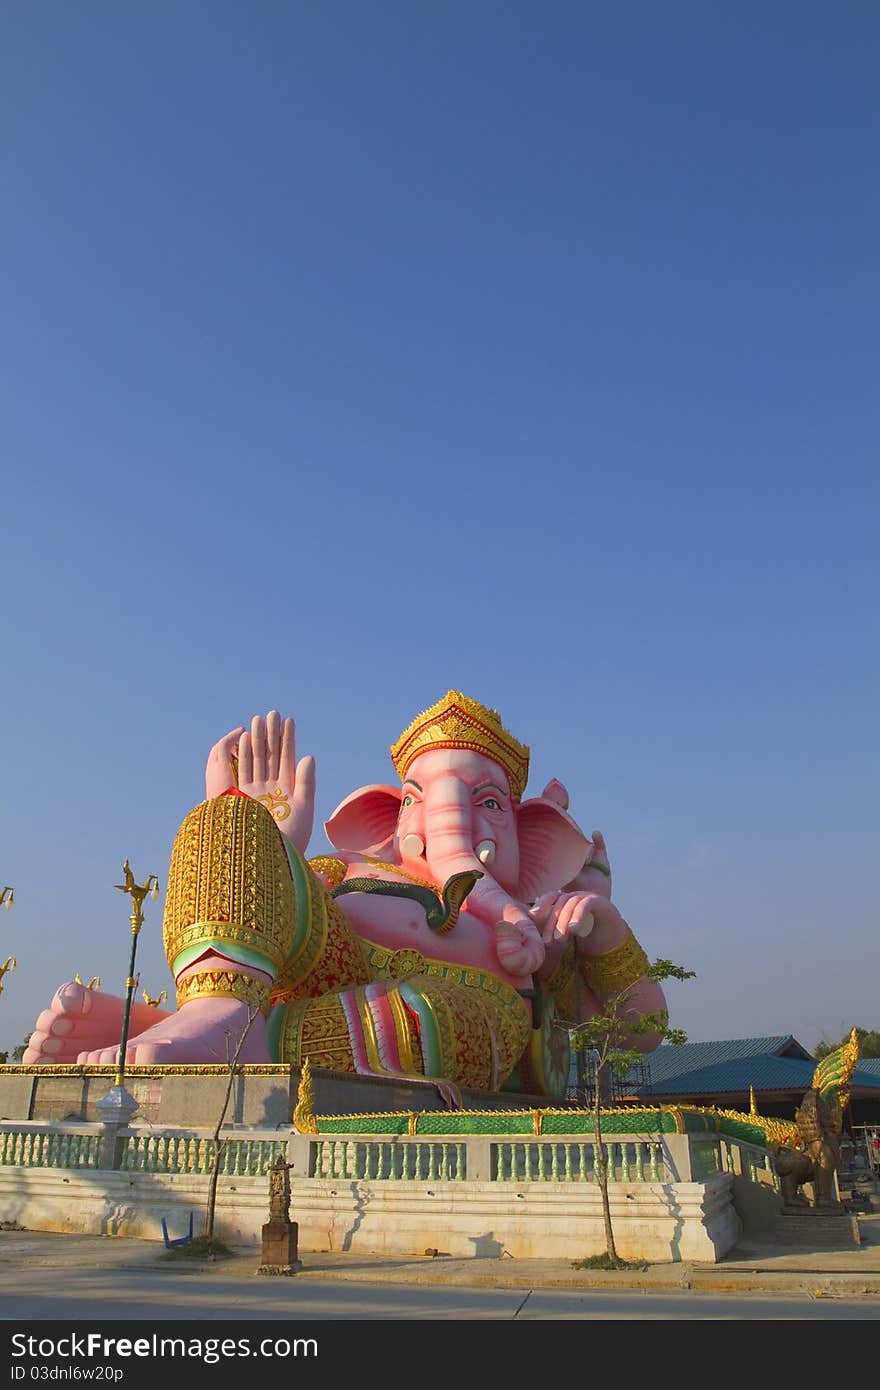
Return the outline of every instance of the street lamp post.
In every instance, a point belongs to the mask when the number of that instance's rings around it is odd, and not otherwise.
[[[9,955],[0,967],[0,993],[2,993],[3,987],[3,979],[8,972],[17,968],[17,962],[14,956]]]
[[[14,891],[11,886],[5,885],[0,890],[0,906],[4,906],[6,910],[11,910],[14,905]],[[10,955],[2,966],[0,966],[0,993],[2,993],[3,985],[3,979],[8,972],[16,969],[17,963],[16,959]]]
[[[117,889],[131,895],[132,908],[129,920],[131,931],[131,950],[122,1025],[122,1030],[114,1085],[108,1094],[96,1106],[103,1119],[124,1124],[138,1108],[136,1100],[124,1088],[126,1057],[132,999],[137,982],[135,974],[135,964],[138,936],[144,920],[143,901],[148,895],[155,899],[159,896],[158,879],[151,874],[143,885],[137,884],[127,859],[123,866],[124,883],[115,885]]]
[[[143,885],[138,885],[130,868],[128,859],[123,866],[124,884],[114,886],[132,897],[132,909],[130,917],[131,937],[131,951],[128,977],[126,981],[126,995],[115,1085],[122,1088],[124,1084],[125,1066],[125,1056],[127,1045],[132,998],[137,982],[134,972],[138,937],[144,918],[142,906],[144,899],[148,895],[155,899],[159,896],[158,880],[151,874]]]

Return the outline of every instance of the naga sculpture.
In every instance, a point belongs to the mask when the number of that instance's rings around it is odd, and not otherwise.
[[[835,1176],[840,1164],[840,1150],[843,1116],[848,1100],[848,1085],[859,1056],[858,1037],[854,1029],[848,1041],[819,1062],[814,1072],[812,1086],[806,1093],[795,1115],[798,1134],[798,1147],[783,1143],[775,1148],[774,1160],[785,1208],[790,1210],[806,1206],[807,1202],[799,1187],[806,1183],[813,1183],[814,1208],[839,1209]]]
[[[307,858],[314,815],[315,773],[312,758],[296,759],[294,721],[273,711],[217,741],[206,760],[206,799],[185,818],[173,846],[162,933],[178,999],[174,1013],[134,1003],[126,1063],[210,1063],[224,1060],[229,1039],[240,1040],[254,1005],[260,1010],[239,1054],[242,1062],[278,1061],[430,1082],[453,1104],[459,1087],[517,1089],[558,1099],[564,1094],[568,1069],[567,1033],[553,1024],[554,1016],[585,1021],[607,997],[626,991],[631,1017],[666,1009],[660,985],[645,977],[649,960],[611,899],[611,872],[602,835],[586,836],[569,814],[566,788],[555,779],[536,797],[524,800],[530,750],[506,730],[497,712],[453,690],[411,722],[390,749],[401,785],[371,784],[348,795],[324,826],[333,854]],[[23,1060],[30,1063],[115,1063],[123,1001],[73,982],[62,986],[36,1024]],[[657,1045],[658,1037],[636,1039],[644,1051]]]

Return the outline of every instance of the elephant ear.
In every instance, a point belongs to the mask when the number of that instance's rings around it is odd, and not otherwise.
[[[541,797],[531,799],[521,804],[517,813],[517,821],[520,857],[520,879],[516,896],[520,901],[533,902],[544,893],[560,889],[578,874],[591,852],[591,843],[577,825],[555,800]]]
[[[401,789],[375,783],[359,789],[344,799],[324,824],[324,829],[328,839],[336,849],[347,850],[376,851],[393,837],[397,822],[402,794]]]

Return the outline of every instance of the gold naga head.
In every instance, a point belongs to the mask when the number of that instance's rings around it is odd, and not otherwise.
[[[86,986],[89,989],[100,989],[101,985],[101,978],[97,975],[92,977]],[[81,984],[85,984],[78,972],[74,977],[74,982]]]
[[[142,993],[144,1001],[148,1006],[158,1008],[167,998],[167,990],[162,990],[157,996],[153,997],[144,989]]]

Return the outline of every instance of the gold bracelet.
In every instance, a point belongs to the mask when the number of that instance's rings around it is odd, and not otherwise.
[[[623,941],[600,956],[596,957],[581,956],[580,971],[585,984],[602,999],[618,994],[644,976],[649,966],[648,957],[633,935],[628,927]]]
[[[223,969],[210,969],[190,975],[177,982],[177,1008],[194,999],[228,997],[250,1006],[256,1006],[264,1015],[269,1009],[270,986],[268,981],[261,981],[243,972]]]

